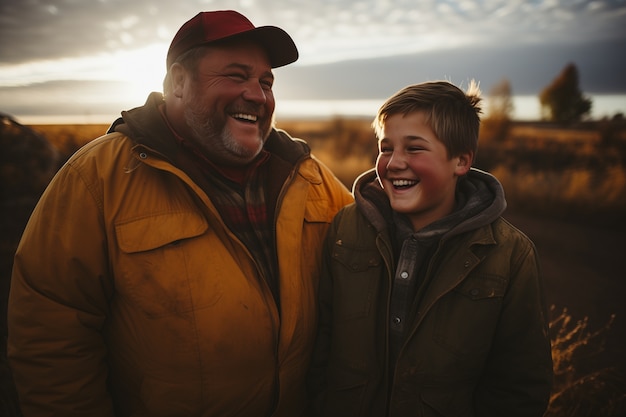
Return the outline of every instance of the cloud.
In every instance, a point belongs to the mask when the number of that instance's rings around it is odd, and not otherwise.
[[[308,1],[278,0],[189,0],[181,1],[159,0],[32,0],[0,1],[0,102],[11,104],[16,114],[48,111],[53,103],[64,101],[89,114],[96,114],[105,104],[107,112],[140,104],[149,91],[158,91],[164,74],[165,53],[171,39],[182,23],[202,10],[237,8],[257,25],[277,25],[290,33],[299,47],[301,59],[294,64],[277,70],[276,95],[288,100],[384,98],[405,85],[421,81],[444,78],[458,84],[466,83],[472,78],[479,80],[484,91],[503,78],[510,79],[515,94],[536,94],[555,77],[568,62],[574,62],[580,70],[582,91],[596,93],[625,92],[626,51],[626,3],[622,0],[456,0],[328,0]]]
[[[425,0],[418,2],[411,0],[372,0],[295,2],[287,0],[264,2],[257,0],[241,0],[238,8],[256,24],[273,24],[284,28],[293,36],[301,51],[301,64],[327,62],[342,59],[423,51],[435,48],[482,45],[503,42],[529,43],[580,42],[626,38],[626,4],[619,0],[580,1],[558,0],[523,1],[519,0],[463,0],[455,1]],[[155,43],[168,43],[180,25],[201,10],[233,8],[233,1],[203,1],[135,0],[131,2],[116,0],[83,1],[67,0],[50,0],[45,2],[33,0],[4,2],[0,6],[0,53],[3,65],[62,58],[71,58],[145,47]]]

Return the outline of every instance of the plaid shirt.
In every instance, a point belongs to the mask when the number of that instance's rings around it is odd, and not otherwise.
[[[269,177],[271,154],[264,150],[253,162],[243,169],[239,168],[233,169],[216,166],[201,153],[194,145],[177,134],[170,126],[173,133],[180,145],[190,153],[192,161],[204,176],[207,185],[205,191],[217,209],[225,224],[241,241],[248,249],[258,265],[260,279],[264,280],[270,288],[277,306],[280,310],[279,282],[273,218],[275,198],[267,198],[266,184]]]
[[[166,118],[164,106],[160,106],[159,111],[180,146],[186,150],[192,162],[201,173],[205,180],[205,191],[215,206],[227,227],[235,234],[248,249],[258,265],[259,275],[258,279],[264,280],[270,288],[277,306],[280,312],[278,264],[276,251],[275,234],[273,225],[277,199],[276,190],[267,188],[270,169],[277,172],[281,171],[281,162],[266,150],[262,150],[259,156],[250,164],[244,168],[217,167],[192,143],[179,135]]]
[[[258,264],[261,276],[265,279],[271,290],[277,305],[279,305],[279,284],[274,235],[273,220],[269,215],[268,204],[265,187],[269,173],[269,153],[265,152],[247,170],[242,182],[237,182],[226,176],[216,167],[209,163],[203,166],[212,189],[210,197],[228,227],[247,247]]]

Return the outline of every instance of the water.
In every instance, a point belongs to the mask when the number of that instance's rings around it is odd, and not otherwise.
[[[380,99],[358,100],[283,100],[277,99],[276,110],[277,120],[285,119],[326,118],[337,116],[342,117],[358,117],[373,118],[385,98]],[[64,111],[61,102],[54,107],[55,111],[47,114],[29,114],[28,109],[22,107],[19,112],[9,113],[16,117],[21,124],[108,124],[118,117],[121,110],[140,105],[139,102],[131,106],[124,104],[117,105],[108,101],[106,111],[91,111],[80,114]],[[626,115],[626,94],[617,94],[613,95],[590,95],[592,102],[591,119],[600,119],[606,117],[612,117],[619,112]],[[513,119],[523,121],[540,120],[540,106],[538,96],[530,95],[526,96],[513,96],[514,111]],[[487,117],[489,108],[488,97],[485,97],[484,109]]]
[[[373,118],[384,99],[370,100],[278,100],[276,107],[277,118],[324,118],[336,116],[355,117],[369,117]],[[626,116],[626,95],[591,95],[592,104],[591,119],[597,119],[611,117],[620,112]],[[524,96],[513,96],[513,102],[514,110],[512,118],[516,120],[541,120],[539,97],[531,94]],[[485,97],[484,109],[488,117],[489,98]]]

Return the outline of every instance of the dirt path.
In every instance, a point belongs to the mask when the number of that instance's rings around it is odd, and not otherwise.
[[[626,376],[626,233],[622,231],[605,229],[584,224],[548,219],[507,211],[503,216],[528,235],[535,243],[539,253],[545,285],[548,305],[554,305],[556,314],[566,308],[575,321],[589,317],[589,330],[594,331],[603,327],[614,313],[615,318],[606,338],[605,350],[601,357],[592,360],[603,366],[617,365]]]

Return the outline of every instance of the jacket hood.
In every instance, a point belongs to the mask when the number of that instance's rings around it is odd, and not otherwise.
[[[173,160],[177,159],[170,157],[180,151],[177,141],[164,119],[159,108],[164,102],[163,95],[157,92],[153,92],[148,97],[144,105],[121,113],[121,117],[114,121],[109,128],[107,133],[120,132],[131,138],[136,144],[146,146]],[[293,138],[283,130],[273,128],[265,144],[265,149],[294,165],[300,160],[310,155],[310,147],[302,140]]]
[[[456,206],[454,211],[449,215],[434,222],[417,232],[422,238],[434,236],[451,236],[482,227],[496,220],[506,210],[506,202],[503,188],[500,182],[492,175],[486,172],[472,167],[466,176],[459,178],[456,189]],[[359,176],[355,181],[352,190],[358,208],[380,233],[394,228],[393,219],[401,217],[392,210],[389,201],[378,180],[375,167]]]

